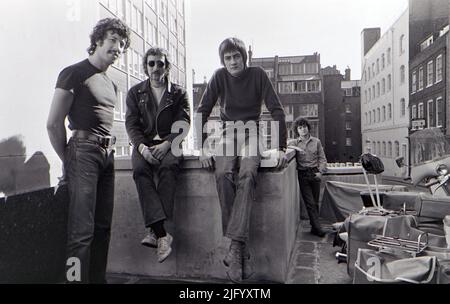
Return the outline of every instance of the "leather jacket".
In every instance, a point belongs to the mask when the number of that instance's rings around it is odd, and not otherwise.
[[[188,96],[185,90],[179,86],[170,82],[162,98],[159,107],[154,99],[150,86],[150,81],[146,80],[131,88],[128,92],[126,102],[127,106],[125,126],[129,137],[133,146],[138,147],[142,143],[148,146],[151,146],[156,135],[159,135],[162,141],[167,141],[172,142],[176,137],[181,136],[186,137],[187,131],[178,130],[175,134],[171,132],[172,124],[178,121],[185,122],[185,126],[188,128],[190,124],[190,113]]]

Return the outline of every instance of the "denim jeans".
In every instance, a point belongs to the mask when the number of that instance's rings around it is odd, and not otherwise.
[[[225,156],[216,156],[215,161],[215,171],[216,183],[222,214],[222,225],[224,236],[236,241],[247,242],[249,237],[249,230],[252,205],[255,198],[256,178],[260,164],[261,140],[258,136],[250,140],[249,136],[236,136],[231,132],[227,133],[225,131],[217,148],[226,151],[228,146],[233,145],[234,149],[234,153],[230,154],[221,154]],[[233,149],[227,149],[231,152]]]
[[[177,177],[179,173],[180,158],[176,157],[169,151],[162,160],[160,165],[150,165],[135,148],[132,154],[133,177],[135,182],[144,219],[145,227],[149,228],[153,224],[157,222],[168,218],[172,218]],[[155,176],[157,177],[158,183],[156,183]]]
[[[314,172],[310,170],[304,171],[298,170],[298,180],[301,194],[304,201],[312,228],[316,229],[320,229],[319,214],[319,200],[321,180],[315,177]]]
[[[81,268],[81,283],[106,283],[105,276],[110,236],[114,199],[114,150],[106,149],[95,143],[82,139],[71,138],[65,152],[65,169],[70,199],[68,221],[67,258],[75,257],[79,259]]]

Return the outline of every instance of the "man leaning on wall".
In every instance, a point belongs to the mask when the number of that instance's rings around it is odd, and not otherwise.
[[[114,106],[117,100],[117,87],[106,74],[107,69],[126,51],[130,44],[130,29],[119,19],[107,18],[99,21],[94,28],[90,36],[89,57],[62,70],[58,77],[47,123],[48,134],[53,147],[63,163],[64,176],[67,180],[70,199],[68,215],[66,279],[70,283],[106,283],[105,277],[110,236],[114,198],[114,148],[115,138],[111,133],[114,117]],[[67,116],[72,135],[68,143],[65,125]],[[79,271],[71,272],[73,266],[79,266]]]

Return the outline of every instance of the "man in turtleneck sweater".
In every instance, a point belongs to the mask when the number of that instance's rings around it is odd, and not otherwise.
[[[254,192],[256,184],[257,171],[260,164],[261,140],[258,127],[263,101],[279,127],[279,137],[278,168],[286,167],[287,160],[285,156],[287,134],[284,111],[269,79],[264,70],[258,67],[247,67],[247,54],[245,45],[239,38],[228,38],[223,41],[219,48],[220,61],[224,67],[215,72],[208,84],[197,111],[201,115],[203,128],[216,102],[220,97],[220,116],[224,127],[223,132],[215,153],[203,152],[200,160],[204,168],[215,168],[216,181],[222,213],[222,224],[224,235],[231,239],[230,249],[223,262],[228,267],[227,276],[234,282],[239,282],[250,277],[252,272],[248,247],[249,228],[251,209],[255,197]],[[247,134],[243,128],[237,128],[235,122],[243,122],[249,129]],[[203,131],[203,147],[207,135]]]

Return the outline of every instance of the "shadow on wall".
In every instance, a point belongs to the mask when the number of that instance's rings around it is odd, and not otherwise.
[[[50,188],[50,176],[49,172],[50,166],[47,159],[43,153],[39,151],[34,153],[26,162],[26,148],[20,136],[14,136],[0,142],[0,193],[4,193],[5,196],[28,192],[40,189]]]

